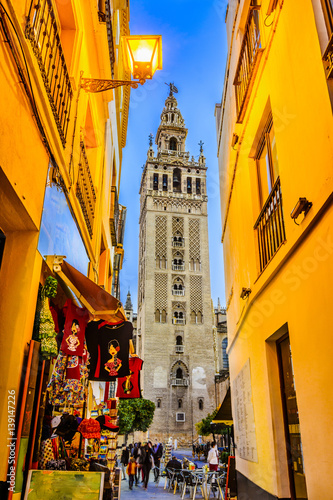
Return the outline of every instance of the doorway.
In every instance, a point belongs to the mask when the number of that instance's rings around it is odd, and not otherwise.
[[[292,358],[289,336],[288,333],[277,341],[277,349],[280,377],[281,392],[283,411],[288,464],[290,486],[291,500],[308,500],[303,461],[302,446],[297,401]]]

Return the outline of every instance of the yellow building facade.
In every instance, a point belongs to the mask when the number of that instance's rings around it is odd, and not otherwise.
[[[50,271],[44,259],[45,255],[65,255],[71,264],[110,293],[118,290],[119,281],[115,282],[114,261],[118,273],[122,260],[122,224],[126,210],[118,202],[122,155],[126,140],[129,99],[129,86],[100,93],[85,92],[81,87],[84,78],[109,79],[130,79],[130,74],[124,70],[120,47],[121,35],[129,35],[129,8],[127,0],[64,1],[60,0],[4,0],[0,6],[0,89],[0,157],[0,326],[0,400],[0,447],[2,451],[0,465],[1,498],[7,498],[9,481],[8,440],[13,416],[18,422],[24,409],[20,405],[28,354],[28,345],[31,341],[38,289]],[[9,492],[9,498],[21,498],[22,484],[16,484],[15,489]],[[9,394],[14,396],[16,410],[8,414],[7,402]]]
[[[333,131],[332,110],[332,58],[333,6],[332,1],[230,0],[226,15],[228,50],[226,74],[221,103],[215,107],[221,192],[222,240],[224,249],[228,331],[228,347],[233,415],[235,430],[236,462],[239,497],[244,498],[329,500],[332,496],[331,466],[333,405],[331,395],[333,341],[330,330],[331,284],[333,275],[332,202]]]

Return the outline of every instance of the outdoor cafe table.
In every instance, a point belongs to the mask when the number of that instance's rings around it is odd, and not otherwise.
[[[201,469],[196,469],[191,471],[192,474],[197,484],[200,485],[204,499],[207,500],[209,499],[212,486],[212,482],[214,474],[216,477],[216,485],[220,492],[222,500],[224,500],[224,494],[220,486],[218,479],[219,471],[208,471]]]

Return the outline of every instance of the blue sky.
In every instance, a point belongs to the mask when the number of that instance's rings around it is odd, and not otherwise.
[[[211,284],[211,293],[215,306],[220,296],[221,306],[225,304],[219,187],[216,136],[214,110],[215,104],[221,100],[227,51],[225,26],[224,22],[227,0],[130,0],[130,26],[131,34],[162,34],[163,70],[156,72],[152,80],[131,91],[127,141],[123,157],[119,202],[127,207],[127,214],[124,245],[125,253],[123,268],[120,274],[121,284],[121,300],[125,303],[128,290],[131,292],[134,310],[137,311],[138,251],[139,225],[139,189],[142,171],[147,155],[149,133],[155,135],[160,122],[160,116],[169,90],[165,83],[174,82],[179,92],[175,96],[188,129],[186,144],[186,150],[197,159],[199,155],[199,140],[203,141],[207,168],[208,217]]]

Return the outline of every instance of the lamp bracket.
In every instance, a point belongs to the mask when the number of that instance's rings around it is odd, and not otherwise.
[[[81,83],[81,88],[87,92],[97,93],[113,89],[122,86],[129,86],[132,88],[137,88],[139,83],[142,85],[145,81],[144,79],[136,80],[118,80],[102,79],[82,78]]]

